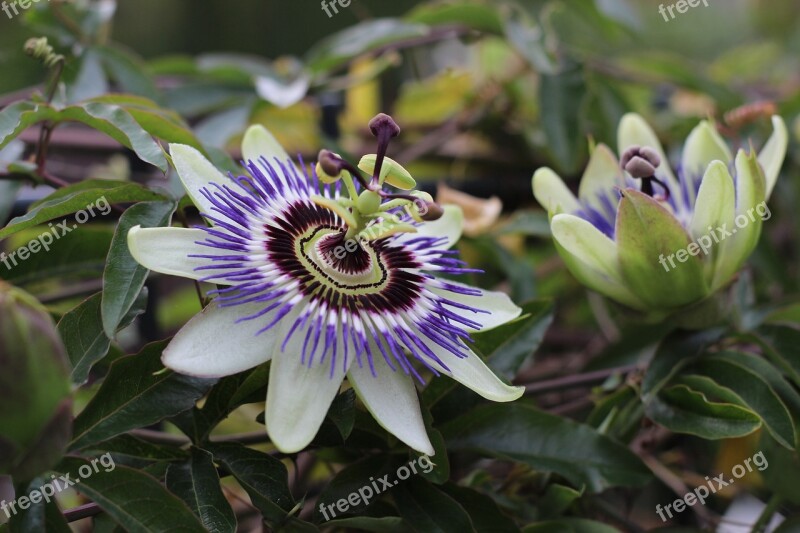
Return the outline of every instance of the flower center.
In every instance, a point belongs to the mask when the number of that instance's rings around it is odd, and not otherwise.
[[[305,263],[308,271],[320,285],[320,290],[332,286],[338,291],[353,295],[368,292],[380,291],[387,281],[387,271],[378,253],[370,243],[345,238],[345,233],[342,228],[334,226],[319,226],[297,240],[301,261]]]

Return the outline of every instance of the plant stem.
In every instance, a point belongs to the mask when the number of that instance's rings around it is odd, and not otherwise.
[[[618,374],[626,374],[637,369],[638,365],[634,364],[620,367],[610,368],[587,373],[561,377],[553,379],[533,383],[526,385],[525,395],[530,395],[541,394],[558,390],[601,383],[611,376]]]
[[[775,492],[770,499],[755,523],[751,531],[753,533],[759,533],[765,530],[776,510],[782,504],[783,498]]]

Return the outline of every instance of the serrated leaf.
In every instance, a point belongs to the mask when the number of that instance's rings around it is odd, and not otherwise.
[[[167,226],[177,204],[173,200],[168,202],[145,202],[139,203],[126,210],[120,218],[108,255],[103,277],[102,306],[101,304],[103,329],[107,337],[112,338],[119,327],[122,320],[129,311],[144,286],[149,271],[135,260],[128,249],[127,240],[128,231],[136,225],[146,228],[154,228]]]
[[[395,502],[404,521],[416,530],[434,533],[463,533],[476,531],[469,515],[463,507],[455,500],[426,481],[420,478],[412,478],[398,484],[392,492]]]
[[[294,501],[288,488],[288,473],[286,467],[278,460],[262,452],[250,449],[238,444],[230,443],[208,445],[206,449],[212,453],[215,460],[223,465],[236,479],[249,495],[254,506],[260,510],[267,521],[273,525],[281,524],[286,520],[288,512],[294,507]]]
[[[106,182],[102,185],[93,188],[93,184],[79,184],[62,188],[57,191],[36,206],[24,216],[14,218],[0,232],[0,240],[19,231],[80,211],[85,210],[90,206],[97,211],[96,202],[104,197],[107,204],[165,200],[164,197],[137,184],[120,182]],[[65,231],[76,228],[78,223],[64,220],[65,225],[58,230],[63,235]]]
[[[58,325],[58,330],[64,342],[72,366],[71,379],[74,385],[84,384],[88,378],[92,366],[106,356],[110,348],[113,335],[110,339],[103,330],[101,314],[101,303],[102,293],[97,293],[63,316]],[[147,290],[140,293],[120,321],[115,330],[126,327],[138,316],[144,312],[147,299]]]
[[[613,486],[640,486],[650,481],[651,475],[640,459],[623,445],[587,426],[543,412],[522,402],[518,403],[483,405],[439,427],[451,450],[469,449],[493,456],[523,462],[538,470],[557,473],[565,477],[577,486],[584,485],[593,492],[599,492]]]
[[[334,69],[340,66],[345,62],[359,55],[370,51],[382,45],[407,39],[421,37],[429,33],[429,29],[426,25],[410,23],[395,19],[376,19],[357,24],[326,38],[315,45],[306,56],[306,62],[310,71],[316,73],[323,73]]]
[[[703,357],[693,364],[691,368],[708,376],[716,382],[732,391],[756,414],[763,420],[767,429],[780,444],[790,449],[795,449],[795,426],[786,406],[769,384],[757,373],[734,361],[720,356]]]
[[[184,502],[166,490],[162,484],[149,475],[126,466],[117,465],[109,471],[98,464],[93,468],[89,460],[76,457],[67,457],[54,469],[59,473],[70,474],[70,479],[78,481],[74,488],[95,502],[129,533],[173,532],[200,533],[206,531]],[[93,473],[89,476],[83,478],[79,472],[87,468]]]
[[[168,489],[184,501],[195,515],[199,517],[203,525],[208,531],[216,533],[228,532],[233,533],[237,532],[237,519],[220,486],[220,479],[211,453],[197,448],[191,448],[191,458],[188,462],[171,464],[167,471],[165,482]]]
[[[696,435],[702,438],[715,440],[741,437],[752,433],[761,427],[761,420],[757,415],[745,407],[728,403],[717,403],[709,401],[703,394],[684,385],[677,385],[663,390],[646,405],[646,414],[655,422],[674,432]]]
[[[80,449],[108,439],[133,429],[148,426],[189,409],[209,390],[216,380],[196,378],[165,371],[160,358],[167,341],[149,344],[138,354],[121,358],[113,363],[107,376],[96,394],[74,421],[74,439],[71,445],[72,449]]]

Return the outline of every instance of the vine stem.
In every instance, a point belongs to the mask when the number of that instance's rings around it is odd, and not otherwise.
[[[580,374],[556,378],[532,383],[525,385],[525,395],[533,395],[556,391],[564,389],[601,383],[611,376],[618,374],[627,374],[636,370],[639,368],[637,364],[623,366]]]
[[[751,533],[760,533],[765,530],[765,529],[775,512],[782,503],[783,499],[780,495],[776,493],[770,499],[755,523],[752,528]]]

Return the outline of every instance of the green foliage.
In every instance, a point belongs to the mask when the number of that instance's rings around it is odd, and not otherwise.
[[[735,494],[751,494],[788,519],[776,531],[793,531],[800,508],[800,347],[796,236],[800,230],[797,138],[800,131],[795,5],[776,1],[769,11],[753,2],[699,9],[664,23],[655,6],[617,0],[431,0],[407,6],[357,0],[320,30],[316,12],[270,19],[269,33],[314,43],[286,57],[248,37],[264,56],[230,52],[142,58],[141,40],[131,49],[111,39],[113,16],[107,2],[41,2],[13,20],[23,31],[47,36],[56,53],[46,65],[22,54],[22,40],[0,48],[9,95],[0,103],[0,253],[10,254],[58,226],[67,229],[45,250],[0,270],[0,472],[8,475],[18,498],[67,473],[88,503],[94,531],[234,531],[264,526],[273,531],[498,531],[604,533],[662,526],[651,506],[675,501],[675,494],[762,451],[769,464],[671,523],[703,528],[722,518]],[[339,391],[309,448],[290,456],[275,451],[263,427],[270,362],[220,380],[186,376],[165,369],[161,359],[172,335],[206,304],[216,287],[152,275],[135,261],[126,243],[129,229],[203,224],[176,176],[165,148],[170,143],[192,146],[226,173],[243,174],[236,145],[250,124],[266,124],[289,153],[311,162],[321,147],[349,157],[371,138],[365,122],[378,112],[394,113],[404,130],[393,149],[408,175],[433,193],[437,180],[504,202],[501,218],[469,226],[485,213],[466,209],[469,229],[458,245],[469,266],[486,271],[468,282],[507,292],[523,311],[518,319],[472,336],[472,349],[503,381],[529,387],[525,397],[510,403],[490,403],[445,375],[417,384],[424,427],[435,451],[430,468],[398,480],[398,470],[423,459],[376,422],[351,387]],[[616,147],[616,125],[625,113],[635,110],[650,119],[673,159],[693,122],[710,116],[730,145],[760,147],[767,133],[768,104],[735,110],[766,94],[795,131],[788,160],[770,205],[774,213],[747,268],[708,308],[724,311],[701,325],[697,313],[644,324],[636,313],[587,294],[564,269],[551,245],[548,215],[533,203],[527,180],[533,170],[548,165],[563,173],[573,191],[595,141]],[[624,248],[623,270],[652,273],[632,280],[644,300],[673,301],[675,275],[694,293],[703,293],[698,269],[664,273],[656,263],[660,252],[678,248],[682,227],[665,238],[666,224],[633,197],[621,211],[638,223],[616,234]],[[0,531],[68,532],[79,500],[67,493],[20,510]],[[349,497],[387,477],[393,482],[366,502],[350,506]],[[176,16],[180,7],[159,5],[167,21],[200,16]],[[346,501],[349,510],[327,517],[320,509]],[[91,461],[107,453],[115,468],[97,468]],[[95,211],[85,223],[75,216],[92,205]],[[269,8],[284,14],[296,8],[288,2]],[[5,26],[0,41],[19,37]]]

